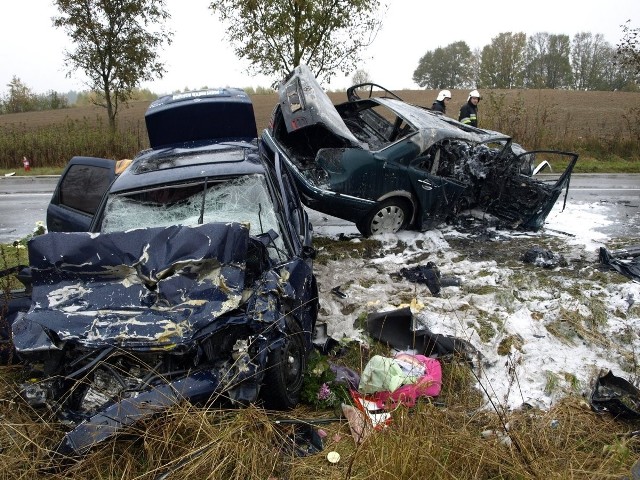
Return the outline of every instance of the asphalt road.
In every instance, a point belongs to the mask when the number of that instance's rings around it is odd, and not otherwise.
[[[614,220],[605,233],[613,237],[640,237],[640,174],[573,174],[571,181],[567,203],[594,203],[606,207],[610,218]],[[58,179],[57,176],[23,177],[0,177],[0,243],[9,243],[30,234],[34,229],[38,221],[46,221],[46,209]],[[310,212],[312,222],[321,215],[326,224],[326,216],[314,212]],[[339,219],[327,219],[337,224],[351,224]]]

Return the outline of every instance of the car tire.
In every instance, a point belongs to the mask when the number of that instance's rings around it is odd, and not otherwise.
[[[373,235],[385,233],[393,233],[406,228],[409,222],[410,208],[407,202],[401,199],[395,198],[388,199],[378,204],[360,221],[356,225],[361,234],[366,237]]]
[[[299,402],[307,360],[304,335],[298,323],[291,317],[287,315],[284,343],[278,348],[273,350],[269,353],[262,391],[262,398],[267,408],[278,410],[286,410],[294,408]]]

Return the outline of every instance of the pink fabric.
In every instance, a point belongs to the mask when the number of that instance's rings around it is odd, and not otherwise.
[[[393,358],[414,363],[418,362],[424,366],[425,370],[425,374],[418,379],[415,383],[404,385],[391,392],[387,391],[379,392],[367,396],[370,400],[374,400],[379,408],[393,408],[401,404],[407,407],[414,406],[418,398],[423,396],[428,397],[433,397],[438,396],[441,390],[442,378],[442,371],[440,362],[436,359],[420,355],[415,355],[400,353]]]

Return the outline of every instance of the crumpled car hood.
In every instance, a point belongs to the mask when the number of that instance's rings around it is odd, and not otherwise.
[[[33,277],[33,305],[23,320],[14,325],[13,336],[17,351],[47,349],[43,335],[33,335],[39,330],[53,332],[60,341],[77,341],[88,346],[109,345],[136,347],[147,349],[168,348],[187,341],[199,330],[240,305],[244,288],[245,268],[249,237],[248,226],[238,223],[215,223],[193,227],[175,226],[164,228],[150,228],[104,234],[74,233],[52,233],[34,238],[28,245]]]

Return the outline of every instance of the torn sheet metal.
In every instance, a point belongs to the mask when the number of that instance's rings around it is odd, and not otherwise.
[[[51,341],[35,342],[34,336],[26,333],[36,325],[55,334],[58,343],[75,341],[87,346],[115,345],[143,350],[173,348],[189,340],[194,333],[221,315],[239,306],[244,286],[245,262],[249,236],[246,226],[239,224],[208,224],[191,228],[180,227],[152,228],[98,235],[54,233],[34,238],[29,244],[29,256],[32,261],[33,306],[21,323],[14,326],[14,342],[19,353],[37,349],[58,349]]]
[[[629,278],[636,281],[640,281],[640,245],[636,246],[633,246],[622,249],[610,251],[604,247],[600,247],[599,254],[599,262],[612,268]]]
[[[549,250],[536,245],[527,250],[522,257],[523,262],[539,267],[551,269],[560,266],[567,266],[568,264],[563,255],[557,254]]]

